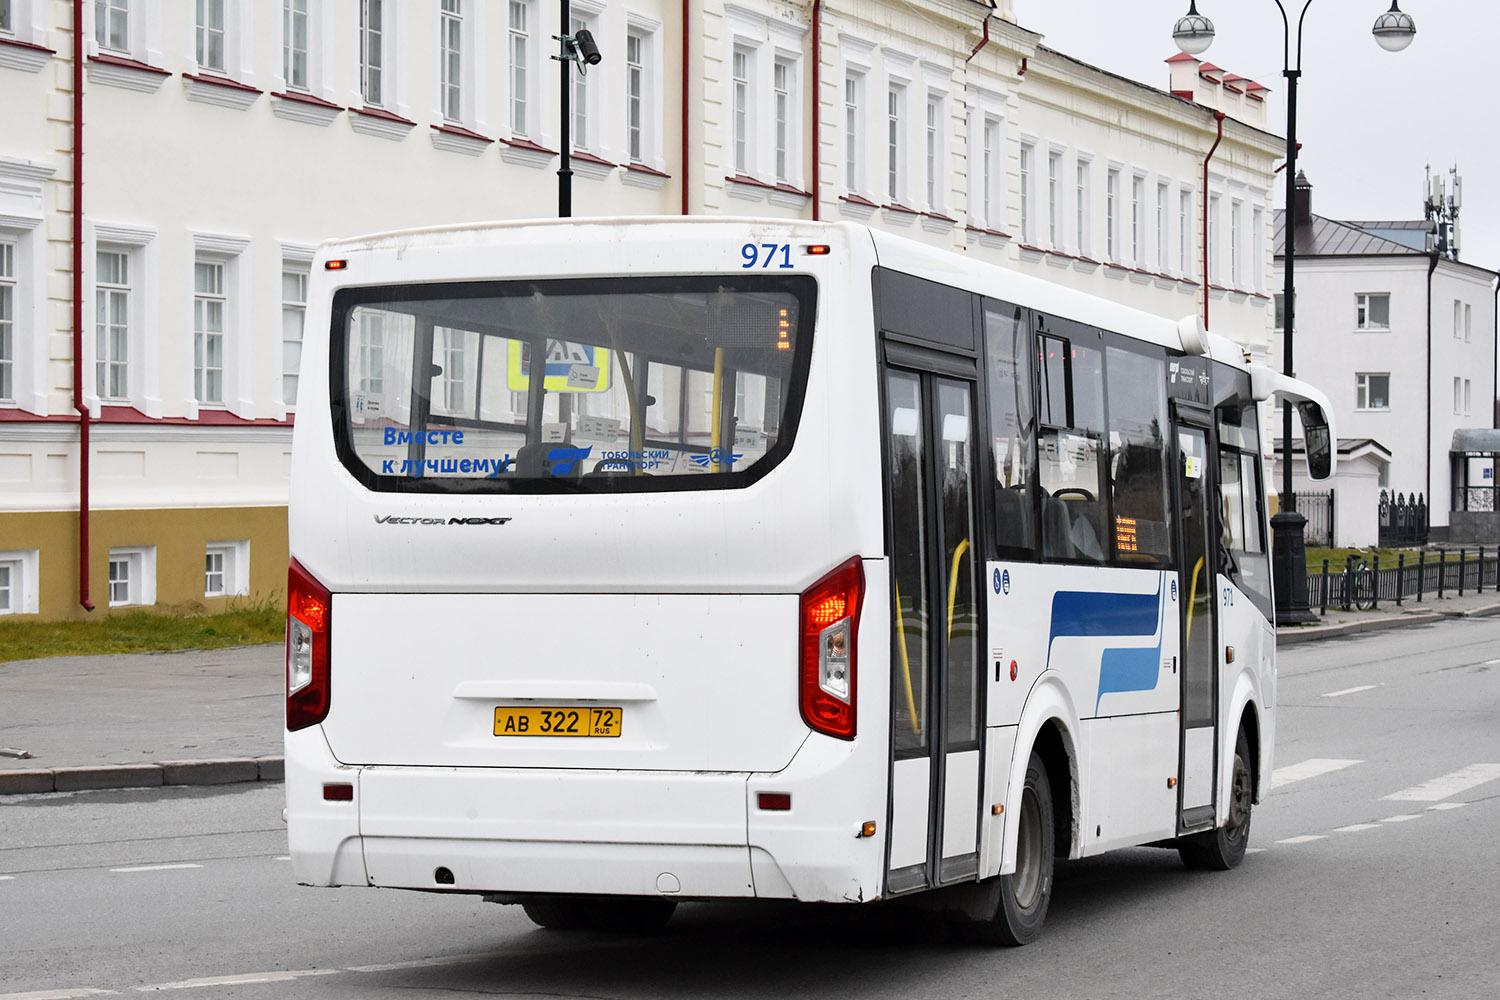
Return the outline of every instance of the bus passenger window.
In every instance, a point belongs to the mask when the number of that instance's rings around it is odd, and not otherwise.
[[[1098,347],[1098,332],[1074,324],[1053,320],[1051,325],[1077,331],[1070,340],[1044,333],[1037,338],[1041,379],[1038,471],[1041,500],[1041,526],[1044,558],[1071,561],[1104,562],[1108,557],[1109,535],[1104,531],[1105,509],[1102,427],[1104,385],[1102,355]]]
[[[1167,470],[1167,406],[1164,358],[1140,353],[1147,348],[1129,350],[1109,346],[1107,384],[1109,404],[1110,483],[1114,509],[1113,546],[1117,563],[1133,566],[1163,566],[1169,564],[1172,551]]]
[[[983,315],[987,349],[991,455],[995,478],[994,493],[995,539],[1002,556],[1026,558],[1036,551],[1036,536],[1031,500],[1034,495],[1035,441],[1031,374],[1028,354],[1029,334],[1020,308],[987,299]]]

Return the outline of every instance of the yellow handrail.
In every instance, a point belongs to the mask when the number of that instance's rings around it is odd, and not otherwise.
[[[715,349],[711,410],[711,446],[713,458],[714,471],[722,471],[721,450],[721,434],[722,422],[720,410],[722,402],[723,368],[724,352],[722,347]]]
[[[902,611],[899,584],[895,584],[895,620],[899,650],[905,684],[905,691],[913,733],[920,736],[921,732],[920,721],[914,699]]]
[[[1196,592],[1200,573],[1204,565],[1204,558],[1200,557],[1194,568],[1191,582],[1190,599],[1188,606],[1187,624],[1185,640],[1185,648],[1190,649],[1191,629],[1193,618],[1193,607],[1196,602]]]
[[[954,552],[948,590],[947,640],[951,642],[956,593],[956,587],[960,560],[970,546],[969,539],[964,539],[959,543]]]

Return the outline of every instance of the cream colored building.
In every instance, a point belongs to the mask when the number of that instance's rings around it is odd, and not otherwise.
[[[218,608],[239,593],[265,599],[284,588],[286,476],[311,249],[324,238],[424,224],[556,214],[560,144],[557,0],[97,0],[0,0],[0,612],[76,618],[94,607]],[[605,59],[571,82],[574,215],[731,214],[861,221],[1033,273],[1174,318],[1203,310],[1203,224],[1208,209],[1209,324],[1263,357],[1270,332],[1270,183],[1280,140],[1264,131],[1264,110],[1210,68],[1162,89],[1119,78],[1045,47],[1001,6],[970,0],[571,1],[571,31],[590,29]],[[82,150],[81,220],[75,234],[75,152]],[[75,118],[75,67],[82,82],[82,119]]]

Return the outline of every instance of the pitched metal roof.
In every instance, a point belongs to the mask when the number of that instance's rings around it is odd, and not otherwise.
[[[1473,429],[1456,429],[1453,434],[1450,452],[1455,453],[1480,454],[1493,454],[1500,453],[1500,429],[1488,428],[1477,428]]]
[[[1343,222],[1313,215],[1311,224],[1297,228],[1295,248],[1297,257],[1370,255],[1385,256],[1423,254],[1427,222]],[[1277,210],[1275,217],[1275,254],[1282,255],[1285,251],[1285,210]],[[1419,237],[1423,245],[1415,246],[1386,237],[1398,235],[1406,239]]]

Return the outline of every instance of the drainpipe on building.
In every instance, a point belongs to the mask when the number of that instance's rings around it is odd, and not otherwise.
[[[1223,122],[1226,117],[1224,112],[1215,110],[1214,114],[1217,130],[1215,140],[1203,161],[1202,175],[1203,179],[1202,186],[1203,207],[1202,211],[1203,249],[1202,255],[1203,263],[1202,283],[1203,295],[1203,321],[1206,329],[1209,324],[1209,207],[1210,202],[1208,186],[1209,182],[1208,177],[1209,165],[1223,136]]]
[[[84,0],[73,0],[72,196],[72,326],[73,405],[80,419],[80,472],[78,545],[79,549],[79,603],[87,611],[95,610],[90,598],[90,414],[84,400],[83,335],[83,158]]]
[[[822,0],[814,0],[812,9],[811,42],[812,73],[811,78],[811,146],[813,154],[811,168],[812,205],[812,221],[820,221],[821,217],[821,18]]]
[[[971,51],[970,55],[966,60],[966,64],[972,60],[982,49],[986,47],[990,40],[990,14],[987,13],[982,25],[983,31],[981,40]]]
[[[690,35],[690,0],[682,0],[682,37],[681,50],[682,54],[681,83],[681,154],[680,158],[681,188],[681,215],[690,215],[689,170],[688,166],[690,150],[689,135],[689,93],[690,73],[689,69]]]

